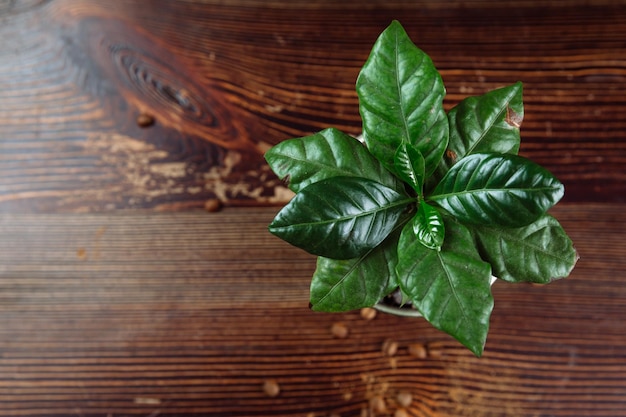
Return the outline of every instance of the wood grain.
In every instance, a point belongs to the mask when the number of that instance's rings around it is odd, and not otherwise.
[[[413,394],[407,414],[420,417],[509,416],[626,416],[626,269],[625,171],[626,7],[624,1],[602,0],[439,1],[223,0],[0,0],[0,416],[57,417],[186,416],[370,416],[372,397],[385,400],[388,416],[397,411],[397,393]],[[277,208],[291,196],[264,163],[262,155],[274,143],[332,126],[358,134],[360,123],[354,81],[375,39],[392,19],[400,19],[415,42],[433,57],[447,85],[447,109],[465,97],[520,80],[524,82],[525,114],[522,153],[552,170],[567,185],[566,203],[553,210],[575,241],[582,258],[570,279],[545,286],[495,284],[496,305],[485,355],[479,359],[424,322],[380,315],[369,323],[356,312],[336,315],[313,313],[307,308],[309,282],[315,259],[270,236],[265,229]],[[220,213],[193,211],[215,198],[227,207]],[[393,358],[382,355],[385,340],[397,341],[400,350]],[[338,321],[350,331],[346,339],[334,338],[330,329]],[[268,397],[263,388],[266,382],[278,383],[279,395]],[[425,359],[409,355],[412,343],[425,348]]]
[[[228,205],[264,205],[284,202],[290,196],[264,163],[262,155],[270,146],[286,138],[308,134],[330,125],[357,134],[360,124],[354,81],[376,37],[393,18],[400,19],[417,44],[432,56],[446,83],[448,109],[464,97],[520,80],[525,83],[525,116],[522,153],[549,168],[567,185],[566,200],[624,202],[625,158],[626,6],[620,1],[485,2],[394,1],[288,1],[235,0],[231,1],[195,1],[135,0],[104,2],[93,0],[26,0],[0,2],[0,187],[0,212],[98,212],[139,207],[173,211],[202,206],[205,200],[216,197]],[[154,118],[154,125],[140,128],[136,118],[146,114]]]
[[[571,235],[582,257],[571,278],[542,287],[498,283],[493,287],[496,304],[485,354],[480,360],[423,321],[379,315],[370,323],[354,313],[332,315],[311,312],[308,308],[308,281],[314,267],[314,258],[270,236],[265,227],[276,211],[272,208],[230,208],[218,213],[166,213],[128,212],[112,214],[5,214],[0,217],[0,416],[181,416],[203,415],[236,416],[361,416],[374,395],[385,399],[389,416],[398,408],[394,400],[399,392],[411,393],[414,401],[407,410],[411,416],[626,416],[626,304],[625,213],[621,204],[564,204],[553,211]],[[344,323],[350,332],[346,339],[334,339],[329,329],[335,321]],[[380,349],[387,338],[400,344],[395,357],[384,357]],[[409,344],[425,345],[429,356],[422,359],[408,355]],[[276,380],[280,395],[269,398],[262,389],[265,380]]]

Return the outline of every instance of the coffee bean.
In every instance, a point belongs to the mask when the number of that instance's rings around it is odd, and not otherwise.
[[[426,346],[420,343],[409,344],[408,350],[409,354],[414,357],[421,359],[425,359],[428,355],[427,351]]]
[[[394,356],[397,352],[398,348],[398,343],[390,339],[386,339],[383,343],[382,348],[382,353],[386,356],[390,357]]]
[[[280,387],[276,380],[270,379],[269,380],[265,380],[263,384],[263,390],[266,395],[270,397],[274,397],[278,396],[280,392]]]
[[[331,332],[334,337],[341,339],[347,338],[349,334],[349,330],[347,326],[343,323],[337,322],[338,323],[334,323],[331,327]]]
[[[385,401],[383,397],[379,395],[375,396],[370,399],[370,409],[376,413],[386,413],[387,409]]]
[[[205,202],[204,207],[207,212],[217,212],[221,210],[222,206],[222,204],[220,200],[216,199],[210,199]]]
[[[411,393],[404,391],[397,393],[396,399],[398,404],[402,407],[406,408],[410,407],[410,406],[412,402],[412,397]]]
[[[137,117],[136,122],[138,126],[144,128],[152,126],[154,124],[155,120],[153,116],[146,113],[142,113]]]
[[[369,320],[373,320],[375,318],[377,314],[377,310],[373,308],[363,308],[360,310],[360,314],[362,318],[369,321]]]

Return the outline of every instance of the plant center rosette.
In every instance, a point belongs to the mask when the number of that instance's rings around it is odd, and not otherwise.
[[[395,20],[378,38],[355,83],[363,122],[363,141],[331,127],[309,136],[282,141],[266,153],[267,164],[297,194],[277,215],[269,227],[271,233],[319,257],[311,285],[311,307],[315,311],[340,312],[375,306],[393,292],[435,327],[451,335],[477,355],[483,352],[494,302],[491,291],[493,277],[510,282],[547,283],[570,274],[578,255],[561,225],[547,211],[563,197],[564,187],[548,170],[517,154],[520,147],[520,127],[523,117],[522,86],[519,82],[476,97],[467,97],[447,113],[443,107],[445,89],[441,77],[429,57],[412,43],[402,26]]]

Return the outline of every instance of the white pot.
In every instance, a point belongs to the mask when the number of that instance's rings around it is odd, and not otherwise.
[[[415,309],[411,308],[402,308],[394,307],[383,304],[380,302],[373,306],[376,310],[386,313],[399,316],[408,317],[413,317],[418,318],[422,317],[421,313]],[[490,285],[493,285],[496,281],[498,277],[492,276],[491,279]]]

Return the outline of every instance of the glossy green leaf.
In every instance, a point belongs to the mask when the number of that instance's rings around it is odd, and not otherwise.
[[[445,227],[442,217],[436,209],[423,201],[421,201],[417,212],[411,221],[406,227],[411,229],[416,239],[428,248],[438,250],[440,249],[444,241],[445,233]]]
[[[448,148],[441,164],[439,172],[445,173],[457,161],[468,155],[478,153],[486,153],[517,154],[520,146],[520,128],[524,113],[522,98],[522,83],[518,82],[512,85],[491,91],[481,96],[469,97],[465,99],[448,113],[450,132]]]
[[[402,143],[397,150],[394,159],[394,164],[400,178],[411,186],[417,194],[421,196],[423,187],[425,172],[425,162],[423,156],[416,147],[408,143]]]
[[[398,284],[395,268],[397,261],[397,244],[401,227],[397,227],[387,239],[375,248],[358,258],[345,260],[340,260],[318,257],[316,270],[312,278],[310,289],[310,296],[311,308],[315,311],[338,312],[348,311],[372,306],[396,288]]]
[[[556,219],[546,214],[530,225],[520,228],[498,228],[483,226],[474,226],[472,229],[478,243],[479,249],[484,260],[491,263],[494,275],[506,281],[521,282],[548,283],[557,279],[567,277],[575,266],[578,256],[572,242]]]
[[[545,212],[563,197],[563,185],[545,169],[517,155],[520,144],[520,125],[524,116],[521,82],[479,96],[466,98],[447,114],[442,107],[446,89],[430,58],[412,43],[402,26],[396,20],[379,36],[356,82],[364,145],[332,127],[310,136],[288,140],[272,148],[265,156],[272,169],[297,194],[270,223],[270,231],[292,244],[320,256],[311,284],[311,308],[317,311],[343,312],[373,305],[399,286],[402,293],[433,326],[455,337],[477,355],[483,354],[493,303],[490,284],[493,273],[504,280],[545,283],[570,273],[578,257],[568,236],[556,220]]]
[[[460,220],[468,223],[512,227],[520,227],[531,223],[536,220],[561,199],[564,192],[563,186],[549,171],[527,159],[515,155],[475,154],[466,157],[452,167],[437,186],[429,198],[441,206]]]
[[[277,215],[269,227],[270,232],[288,242],[313,254],[336,259],[347,259],[359,257],[382,242],[390,234],[407,205],[414,200],[372,180],[352,177],[333,177],[311,184],[300,191]]]
[[[445,90],[441,77],[428,56],[415,46],[399,23],[395,20],[378,38],[357,79],[356,88],[359,99],[359,107],[363,122],[363,136],[370,152],[383,163],[387,169],[397,173],[394,161],[396,150],[404,142],[414,145],[422,154],[425,161],[426,175],[432,173],[439,163],[447,145],[448,139],[448,120],[442,106]]]
[[[489,319],[494,303],[490,288],[491,270],[490,265],[481,260],[468,229],[449,217],[444,217],[446,237],[441,251],[428,248],[415,239],[413,233],[405,227],[398,243],[398,258],[397,273],[401,289],[408,295],[416,308],[433,326],[453,336],[478,356],[482,354],[489,327]]]
[[[274,146],[266,153],[265,157],[272,170],[282,179],[288,180],[288,185],[290,189],[296,192],[311,184],[330,177],[345,176],[367,178],[382,184],[399,192],[404,192],[404,186],[393,174],[383,167],[379,161],[356,139],[334,128],[328,128],[310,136],[286,140]]]

